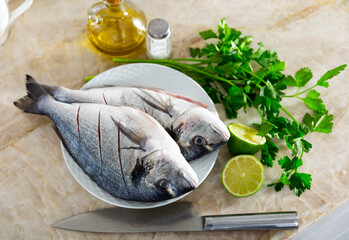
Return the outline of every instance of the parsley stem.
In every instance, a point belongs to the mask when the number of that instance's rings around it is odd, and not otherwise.
[[[254,71],[250,62],[248,63],[251,71],[252,73]]]
[[[263,115],[258,108],[258,107],[252,100],[245,92],[243,92],[246,97],[254,107],[257,111],[259,114],[263,123],[264,120],[264,116]]]
[[[304,152],[303,148],[300,156],[300,159],[302,159]],[[301,138],[304,140],[304,137]],[[296,170],[297,170],[297,169],[296,168]]]
[[[304,101],[304,98],[303,98],[296,96],[294,97]]]
[[[85,77],[85,83],[89,82],[89,81],[95,77],[97,75],[93,75],[91,76]]]
[[[240,55],[243,55],[239,48],[237,47],[239,46],[235,46],[237,45],[233,42],[235,41],[231,41],[231,44],[233,48],[237,50]]]
[[[285,106],[284,108],[281,104],[280,107],[290,118],[291,116],[291,119],[299,125],[299,123],[287,109],[285,109]]]
[[[266,81],[254,73],[241,67],[241,69],[253,76],[260,80],[264,83],[266,84]]]
[[[122,63],[155,63],[164,64],[169,63],[170,60],[158,59],[131,59],[117,58],[113,58],[114,63],[115,62]]]
[[[231,86],[235,86],[234,82],[240,82],[244,80],[229,80],[225,78],[214,75],[198,68],[190,64],[188,64],[177,62],[180,61],[184,61],[187,59],[173,59],[169,60],[157,59],[130,59],[114,58],[113,60],[114,62],[125,63],[154,63],[158,64],[167,65],[177,66],[183,68],[189,69],[193,71],[217,80],[230,84]],[[201,59],[205,61],[207,60],[203,59]]]
[[[182,61],[197,62],[215,62],[209,59],[199,59],[195,58],[197,59],[182,58],[177,58],[175,59],[171,59],[171,61]]]
[[[205,67],[200,66],[206,63],[200,62],[196,62],[198,63],[189,64],[196,67],[200,67],[203,68]]]
[[[302,160],[304,152],[304,149],[302,149],[301,154],[299,159]],[[299,167],[298,167],[294,169],[294,172],[297,173],[297,171]],[[301,138],[304,140],[304,137]]]
[[[189,69],[193,71],[217,80],[227,83],[233,86],[235,85],[235,84],[231,82],[235,80],[229,80],[215,75],[207,72],[203,70],[197,68],[188,64],[181,63],[177,62],[173,62],[174,65],[177,65],[182,67],[185,68]],[[239,82],[241,81],[239,80],[238,80]],[[171,61],[170,59],[169,61]]]
[[[196,59],[184,58],[168,59],[170,60],[164,59],[133,59],[117,58],[113,58],[114,63],[115,62],[124,63],[163,63],[175,61],[176,62],[184,61],[195,62],[216,62],[209,59]]]
[[[306,89],[301,92],[298,92],[298,90],[295,94],[291,95],[287,95],[283,97],[297,97],[297,96],[302,94],[316,87],[318,85],[316,84],[314,85],[313,86]]]
[[[299,95],[308,91],[316,87],[317,85],[316,84],[311,87],[303,91],[296,94],[297,95]]]

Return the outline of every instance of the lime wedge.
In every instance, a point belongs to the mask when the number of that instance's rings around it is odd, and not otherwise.
[[[265,144],[266,140],[265,138],[257,135],[258,131],[255,129],[245,125],[236,123],[232,123],[228,125],[228,128],[230,132],[230,138],[227,144],[228,146],[229,151],[232,155],[247,154],[253,155],[254,154],[258,152],[262,147]]]
[[[222,182],[227,191],[234,196],[239,197],[246,197],[254,194],[259,191],[264,181],[264,169],[262,165],[254,156],[248,155],[239,155],[230,159],[226,164],[223,170],[222,175]]]

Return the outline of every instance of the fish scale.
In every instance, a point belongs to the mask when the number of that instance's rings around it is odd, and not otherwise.
[[[157,109],[151,106],[145,102],[139,97],[143,94],[139,89],[135,88],[124,88],[116,89],[114,88],[109,90],[103,91],[103,89],[92,89],[87,91],[93,92],[96,91],[100,93],[105,95],[104,96],[109,105],[114,106],[126,106],[133,107],[137,106],[136,108],[143,111],[152,116],[157,116],[157,121],[163,126],[170,128],[171,118],[168,114]],[[93,102],[100,103],[101,101],[94,97],[90,99],[84,98],[86,102]],[[153,100],[145,95],[144,97],[151,101]],[[68,99],[78,99],[77,95],[76,97]],[[176,115],[180,115],[180,112],[177,112]],[[122,96],[118,98],[114,96]]]
[[[204,104],[191,99],[158,89],[152,89],[137,87],[108,87],[83,90],[71,90],[66,88],[47,85],[42,85],[56,100],[68,103],[95,103],[113,106],[127,106],[141,110],[155,118],[169,133],[180,147],[181,151],[185,158],[189,161],[196,159],[219,148],[228,141],[230,135],[224,123],[215,114],[206,109]]]
[[[120,159],[119,153],[118,128],[113,121],[108,113],[111,109],[108,107],[100,105],[89,104],[85,104],[81,106],[80,114],[81,130],[81,145],[90,150],[82,152],[89,152],[78,156],[74,156],[78,163],[83,169],[86,168],[93,171],[87,173],[91,178],[102,186],[102,188],[110,192],[120,192],[120,197],[127,199],[127,189],[131,188],[127,186],[123,179],[124,172],[132,169],[131,156],[136,152],[134,151],[125,152],[123,158]],[[100,140],[99,142],[98,119],[100,115],[100,125],[109,127],[103,127],[100,131]],[[125,142],[130,143],[130,141],[120,140],[121,144],[120,148],[124,147],[123,145]],[[115,185],[111,185],[107,182],[118,183]],[[124,134],[120,133],[120,134],[124,139]],[[121,170],[121,164],[122,165],[123,173]],[[126,191],[120,191],[121,188]],[[116,111],[113,107],[112,110]]]
[[[114,107],[106,105],[89,103],[79,104],[67,104],[56,101],[31,77],[27,76],[26,86],[29,94],[14,103],[18,108],[30,113],[46,115],[54,122],[56,131],[60,137],[64,145],[72,157],[87,175],[103,189],[114,196],[128,200],[145,201],[156,201],[163,200],[178,196],[194,189],[198,183],[197,175],[182,155],[178,146],[157,121],[145,113],[129,107]]]

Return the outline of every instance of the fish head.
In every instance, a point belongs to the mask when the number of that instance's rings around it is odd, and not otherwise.
[[[221,121],[216,113],[200,107],[197,107],[188,109],[173,121],[171,134],[179,146],[183,155],[188,161],[193,160],[216,150],[228,141],[230,134],[225,124]]]
[[[195,172],[179,151],[175,151],[168,152],[164,150],[158,150],[149,154],[142,159],[142,163],[145,167],[147,173],[144,175],[142,188],[146,188],[148,193],[146,195],[150,197],[149,201],[155,201],[164,200],[180,196],[195,189],[198,185],[198,178]]]

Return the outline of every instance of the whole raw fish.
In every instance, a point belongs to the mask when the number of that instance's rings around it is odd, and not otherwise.
[[[144,112],[128,107],[115,107],[98,104],[69,104],[56,101],[31,77],[27,76],[26,84],[28,95],[13,103],[19,108],[30,113],[45,115],[52,119],[56,127],[56,131],[69,153],[88,176],[102,188],[114,196],[128,200],[147,201],[157,201],[172,198],[193,190],[198,184],[197,175],[182,155],[178,146],[175,142],[157,121]]]
[[[184,157],[189,161],[200,157],[217,149],[228,141],[230,134],[225,125],[216,114],[206,109],[207,106],[200,102],[181,96],[161,90],[136,87],[115,87],[95,88],[87,90],[71,90],[63,87],[59,87],[48,85],[42,85],[56,100],[68,103],[96,103],[114,106],[127,106],[136,108],[147,113],[156,119],[168,132],[178,144]]]

